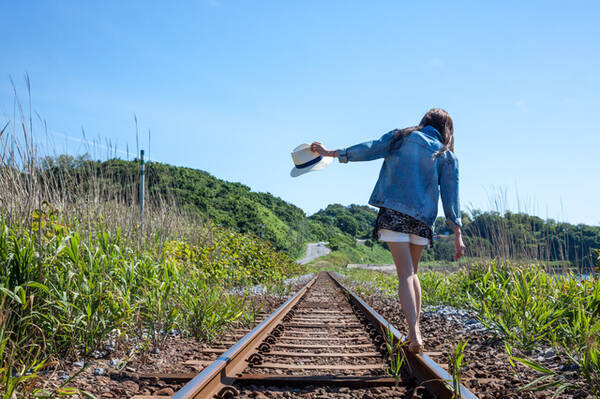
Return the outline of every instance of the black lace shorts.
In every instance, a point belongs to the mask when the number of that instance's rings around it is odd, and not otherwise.
[[[378,214],[372,234],[374,239],[379,239],[378,231],[381,229],[386,229],[398,232],[417,235],[421,237],[429,239],[429,245],[431,248],[433,241],[433,231],[428,225],[404,213],[392,209],[381,207]]]

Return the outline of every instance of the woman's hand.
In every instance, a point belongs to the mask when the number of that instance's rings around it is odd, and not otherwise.
[[[461,231],[459,227],[454,228],[454,237],[456,252],[455,256],[455,260],[457,260],[464,255],[465,250],[466,246],[464,244],[462,239],[462,235]]]
[[[310,147],[311,151],[316,153],[322,156],[336,157],[337,155],[337,151],[332,151],[328,150],[319,142],[313,142]]]

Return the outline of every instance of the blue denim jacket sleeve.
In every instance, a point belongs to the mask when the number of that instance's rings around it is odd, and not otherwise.
[[[447,225],[452,228],[456,226],[462,226],[459,201],[459,185],[458,160],[453,154],[448,151],[440,161],[441,163],[439,179],[440,187],[440,192]]]
[[[340,163],[346,163],[349,161],[368,161],[383,158],[389,154],[390,146],[393,140],[396,130],[392,130],[377,140],[368,141],[338,150],[338,158]]]

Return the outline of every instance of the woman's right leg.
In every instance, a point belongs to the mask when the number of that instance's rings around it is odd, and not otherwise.
[[[394,260],[396,267],[399,283],[398,293],[403,312],[407,321],[409,333],[408,338],[413,342],[417,344],[422,344],[422,340],[418,325],[418,313],[417,300],[415,292],[415,281],[416,275],[414,272],[412,257],[408,242],[387,242],[389,248]]]

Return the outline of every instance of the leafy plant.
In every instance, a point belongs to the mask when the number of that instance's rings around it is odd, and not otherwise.
[[[480,322],[504,340],[506,344],[522,352],[540,347],[552,347],[557,353],[569,356],[578,367],[591,392],[600,392],[598,343],[600,339],[600,282],[597,275],[581,278],[573,274],[559,275],[550,274],[539,264],[479,260],[451,274],[434,271],[419,272],[422,291],[422,302],[429,305],[448,305],[473,310]],[[364,270],[338,268],[339,272],[345,274],[358,283],[361,288],[355,288],[357,292],[369,293],[375,290],[394,296],[397,283],[395,276]],[[557,372],[541,382],[561,381]]]
[[[600,345],[598,341],[599,337],[596,333],[596,337],[589,340],[586,347],[583,352],[583,356],[581,366],[584,377],[591,388],[594,394],[600,396]]]
[[[542,365],[538,362],[526,358],[513,356],[511,347],[505,342],[505,346],[508,356],[509,354],[509,361],[516,374],[515,361],[516,361],[542,374],[543,375],[527,383],[518,389],[521,391],[540,391],[552,388],[554,391],[553,398],[558,396],[567,389],[572,388],[577,388],[577,386],[572,383],[558,373]]]
[[[386,351],[389,364],[386,369],[387,373],[399,381],[401,374],[402,367],[404,363],[406,356],[404,349],[404,342],[399,341],[394,335],[392,331],[389,327],[385,329],[384,338]]]
[[[183,287],[179,295],[179,300],[183,305],[183,309],[185,313],[185,324],[193,336],[206,341],[211,342],[218,336],[229,323],[236,321],[241,318],[245,310],[245,303],[244,298],[224,293],[218,286],[211,286],[201,279],[195,279],[193,283]]]
[[[463,372],[465,367],[467,363],[464,356],[464,351],[468,342],[468,339],[464,340],[459,340],[454,347],[454,350],[448,353],[448,360],[449,372],[453,379],[449,382],[451,387],[452,393],[452,398],[461,398],[461,392],[460,390]]]

